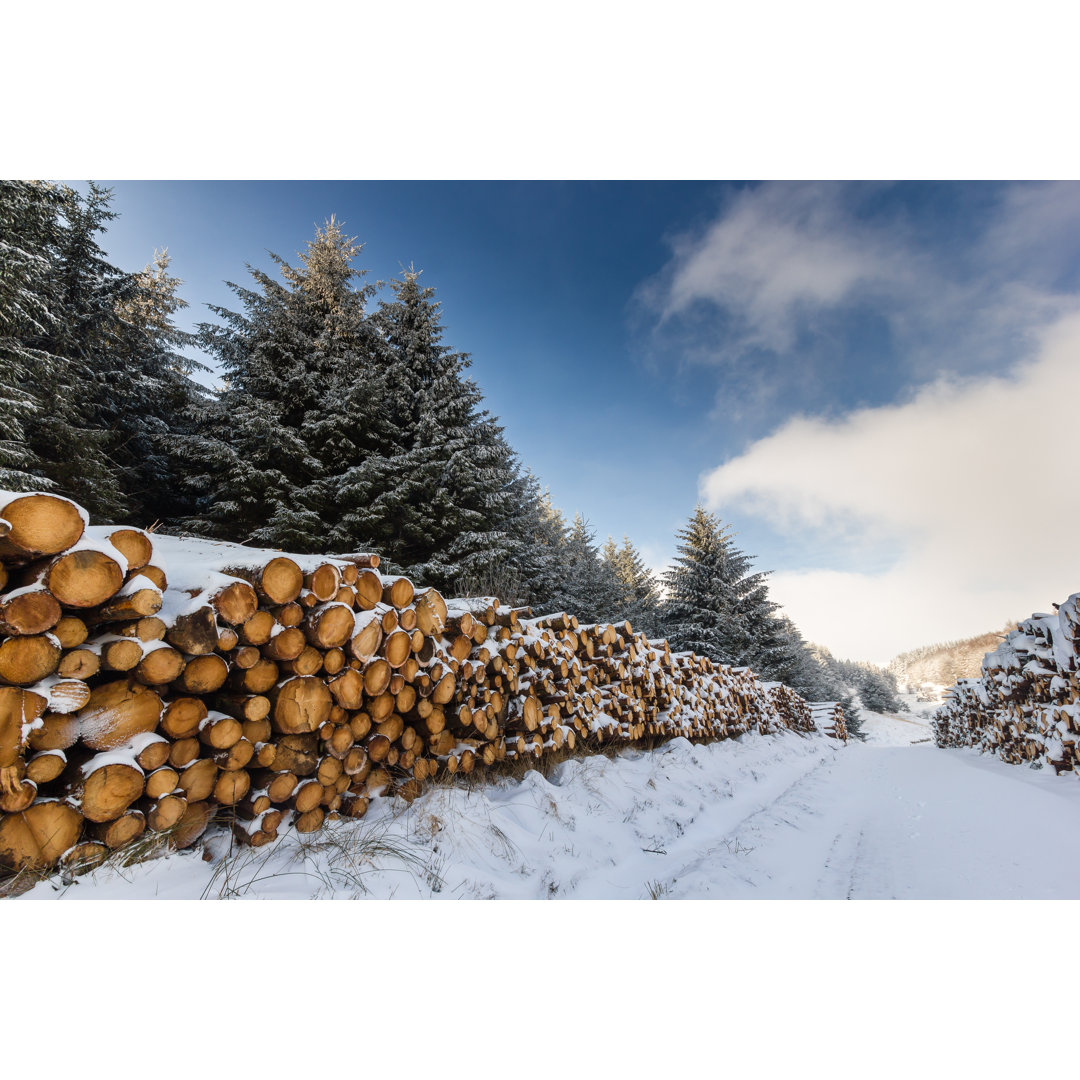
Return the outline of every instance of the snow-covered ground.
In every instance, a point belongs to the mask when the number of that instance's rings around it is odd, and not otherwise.
[[[288,834],[270,848],[229,854],[227,837],[212,839],[203,850],[176,854],[125,869],[104,868],[65,884],[54,878],[25,894],[28,899],[256,897],[499,898],[1080,898],[1080,784],[1073,778],[1012,766],[974,752],[936,749],[924,717],[867,715],[867,742],[842,747],[822,736],[751,736],[701,747],[680,738],[655,751],[567,761],[545,778],[535,771],[516,781],[434,788],[410,806],[378,799],[361,822],[338,822],[308,837]]]

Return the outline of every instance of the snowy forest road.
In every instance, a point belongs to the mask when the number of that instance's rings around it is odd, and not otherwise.
[[[726,832],[720,843],[742,857],[741,873],[731,874],[730,861],[724,868],[724,895],[741,898],[852,899],[1080,898],[1080,787],[1073,777],[1055,777],[1051,771],[1006,765],[997,759],[959,750],[942,750],[920,740],[929,737],[929,725],[885,717],[867,719],[868,743],[850,743],[844,752],[813,765],[794,783]],[[679,895],[716,895],[716,889],[694,888],[694,878],[712,869],[692,859],[676,876]]]

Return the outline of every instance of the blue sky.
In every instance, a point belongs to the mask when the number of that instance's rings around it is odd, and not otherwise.
[[[1062,547],[1042,574],[1026,574],[1023,540],[1002,554],[975,523],[1005,481],[1053,490],[1076,484],[1057,451],[1047,386],[1068,390],[1077,367],[1070,361],[1080,269],[1080,189],[1072,184],[574,182],[113,182],[118,213],[104,244],[116,262],[133,270],[166,245],[188,301],[187,326],[209,317],[205,303],[233,303],[224,280],[245,282],[245,262],[270,270],[269,249],[290,261],[331,213],[366,245],[360,261],[375,278],[388,279],[413,262],[442,300],[447,344],[473,354],[472,372],[512,443],[568,515],[584,511],[600,538],[628,533],[658,568],[674,554],[674,535],[700,498],[735,526],[739,544],[775,575],[773,591],[809,636],[843,654],[884,661],[901,648],[987,629],[1080,589],[1077,561]],[[892,609],[888,630],[871,639],[854,626],[871,605]],[[1029,463],[994,463],[1020,430]],[[1076,523],[1057,498],[1045,524],[1054,535]],[[952,468],[967,495],[958,502],[943,478]],[[1034,465],[1041,444],[1049,460]]]

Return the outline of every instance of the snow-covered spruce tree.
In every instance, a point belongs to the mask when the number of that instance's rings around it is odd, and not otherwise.
[[[182,303],[176,295],[177,281],[166,273],[167,260],[139,275],[126,274],[108,261],[97,239],[116,215],[110,208],[111,193],[91,183],[85,197],[69,188],[36,183],[6,186],[2,197],[5,235],[13,239],[10,276],[5,268],[5,286],[21,299],[17,304],[2,303],[6,312],[3,353],[6,409],[12,414],[20,472],[10,486],[48,488],[76,499],[100,519],[147,524],[172,502],[175,486],[167,458],[173,416],[182,411],[194,389],[186,374],[188,365],[174,350],[186,342],[170,318]],[[10,446],[5,453],[12,466]]]
[[[58,321],[52,276],[60,235],[59,212],[66,195],[58,186],[35,181],[0,181],[0,489],[29,490],[54,486],[27,437],[27,423],[40,412],[42,405],[38,391],[55,373],[55,358],[31,342],[42,341]]]
[[[497,422],[482,408],[482,394],[474,382],[464,376],[470,357],[444,346],[440,310],[433,288],[419,285],[420,274],[411,268],[393,283],[393,298],[382,301],[372,319],[389,353],[383,409],[392,422],[396,452],[390,457],[383,490],[371,509],[367,526],[376,548],[412,577],[451,591],[485,580],[509,582],[512,570],[525,562],[533,492]]]
[[[844,710],[846,724],[849,735],[860,738],[864,738],[861,731],[862,719],[857,705],[854,687],[850,683],[844,673],[844,662],[837,660],[826,647],[810,643],[809,650],[825,674],[825,687],[828,692],[816,695],[815,699],[839,701]]]
[[[752,559],[734,546],[730,526],[722,525],[719,518],[698,505],[685,528],[678,533],[680,542],[676,564],[663,575],[667,596],[662,610],[664,630],[674,650],[688,650],[734,666],[753,666],[767,655],[775,605],[768,600],[765,572],[751,573]]]
[[[199,403],[206,400],[207,394],[190,377],[193,370],[204,366],[183,356],[180,350],[193,342],[193,336],[178,329],[173,321],[175,313],[188,305],[177,295],[181,281],[168,273],[169,255],[165,250],[155,252],[153,262],[132,276],[132,285],[119,302],[118,312],[122,325],[117,346],[108,357],[114,394],[106,399],[103,416],[111,427],[110,456],[117,469],[130,520],[138,524],[179,517],[188,509],[179,479],[188,466],[179,450],[184,436],[192,432],[190,416]]]
[[[579,511],[566,533],[561,560],[561,574],[552,595],[546,598],[543,607],[547,610],[562,610],[576,615],[583,624],[618,619],[623,590],[613,568],[602,559],[596,547],[594,535],[583,515]]]
[[[184,526],[227,539],[305,551],[366,546],[367,537],[355,528],[356,506],[365,504],[384,480],[379,461],[387,446],[386,425],[379,423],[380,401],[378,338],[365,317],[365,305],[375,291],[373,284],[354,285],[366,273],[352,267],[360,248],[332,218],[315,236],[295,268],[271,253],[284,282],[249,266],[258,290],[228,283],[240,300],[242,312],[212,307],[221,323],[200,325],[199,341],[220,363],[225,380],[221,395],[196,417],[196,433],[186,441],[185,452],[193,466],[189,481],[196,509]],[[363,479],[354,474],[359,467],[367,470]]]
[[[901,703],[898,697],[898,689],[895,675],[886,670],[865,662],[841,660],[837,663],[845,682],[856,691],[863,706],[868,710],[874,712],[895,712],[900,710]]]
[[[135,291],[134,279],[108,262],[97,238],[116,215],[110,208],[111,192],[91,183],[85,196],[64,187],[58,230],[48,282],[48,305],[55,318],[23,343],[36,354],[51,357],[51,362],[37,366],[31,391],[41,405],[24,424],[27,447],[40,463],[41,472],[51,488],[78,501],[99,521],[127,520],[131,509],[112,453],[120,440],[112,425],[125,393],[115,378],[125,330],[119,310]]]
[[[660,592],[658,582],[629,538],[625,535],[621,546],[617,546],[610,536],[600,551],[603,562],[613,571],[621,590],[615,613],[615,618],[629,620],[634,628],[653,637],[660,633]]]

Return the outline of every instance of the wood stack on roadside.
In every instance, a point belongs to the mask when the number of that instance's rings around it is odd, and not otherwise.
[[[846,744],[849,736],[842,704],[835,702],[815,702],[808,705],[812,723],[817,730]]]
[[[166,834],[176,848],[191,845],[214,818],[227,820],[239,841],[260,847],[286,827],[313,832],[330,816],[362,816],[374,796],[394,794],[412,800],[430,779],[522,758],[680,736],[704,739],[814,727],[807,704],[786,687],[763,686],[749,670],[728,668],[637,634],[628,623],[584,626],[565,612],[538,617],[490,598],[445,600],[438,592],[378,572],[378,555],[297,556],[215,542],[159,536],[124,527],[89,527],[82,509],[53,495],[0,493],[0,865],[7,870],[94,861],[148,833]]]
[[[934,716],[935,743],[940,747],[974,747],[997,755],[1010,764],[1050,764],[1057,773],[1080,771],[1080,671],[1080,593],[1073,595],[1052,614],[1035,614],[1007,635],[999,647],[984,657],[981,677],[960,680]]]

